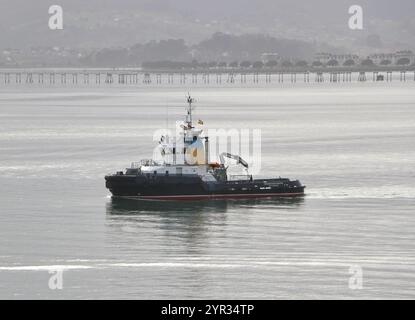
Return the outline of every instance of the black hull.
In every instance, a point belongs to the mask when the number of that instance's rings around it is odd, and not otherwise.
[[[283,197],[294,197],[303,196],[305,187],[301,185],[299,181],[293,181],[281,178],[277,179],[262,179],[250,181],[246,180],[215,182],[205,182],[200,177],[195,175],[183,176],[175,175],[165,176],[123,175],[110,175],[105,177],[106,181],[106,186],[110,191],[114,197],[134,197],[143,199],[166,200],[191,200],[214,199],[239,199],[260,198]]]

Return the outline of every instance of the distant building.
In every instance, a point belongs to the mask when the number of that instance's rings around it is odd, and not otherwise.
[[[415,56],[413,52],[409,50],[403,50],[405,51],[400,51],[393,53],[377,53],[369,55],[368,58],[372,60],[375,64],[381,64],[382,61],[390,61],[391,64],[396,64],[399,60],[403,58],[407,58],[410,62],[412,65],[415,61]]]
[[[354,62],[356,65],[359,62],[360,58],[358,55],[354,54],[341,54],[337,55],[334,55],[334,59],[338,61],[340,65],[349,60],[355,61]]]
[[[367,57],[372,60],[374,63],[375,64],[379,65],[383,62],[381,61],[390,61],[392,65],[393,62],[394,64],[395,58],[395,54],[391,53],[375,53],[377,54],[372,54]]]
[[[315,61],[321,62],[322,64],[326,64],[331,60],[336,60],[341,66],[345,61],[349,60],[353,60],[356,64],[359,60],[359,56],[354,54],[334,54],[330,53],[320,52],[315,55],[314,60]]]
[[[329,53],[321,52],[317,53],[316,53],[314,57],[314,61],[319,62],[323,64],[325,64],[329,61],[331,60],[331,56],[333,56]]]
[[[399,51],[395,53],[395,59],[394,63],[396,64],[399,60],[403,58],[407,58],[410,62],[409,64],[414,64],[415,62],[415,56],[413,52],[409,50],[404,50],[406,51]]]
[[[264,64],[270,61],[279,61],[280,57],[278,53],[264,53],[261,55],[261,59]]]

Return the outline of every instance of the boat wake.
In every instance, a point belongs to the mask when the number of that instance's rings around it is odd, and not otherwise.
[[[268,269],[286,267],[307,267],[348,268],[354,265],[364,265],[367,267],[375,267],[402,266],[412,268],[415,264],[415,258],[411,259],[386,255],[386,256],[361,257],[361,258],[343,256],[314,258],[308,257],[303,259],[296,257],[287,257],[282,260],[276,260],[272,261],[265,259],[258,259],[254,260],[247,258],[229,258],[224,260],[222,257],[207,257],[173,258],[167,261],[129,262],[104,262],[100,260],[93,261],[81,260],[89,263],[81,264],[62,264],[40,265],[22,265],[0,266],[0,271],[25,272],[48,271],[46,272],[61,271],[71,271],[105,269],[127,269],[158,268],[162,269],[175,268],[208,269]]]

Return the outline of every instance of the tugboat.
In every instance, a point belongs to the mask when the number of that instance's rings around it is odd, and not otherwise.
[[[160,153],[162,160],[158,161],[151,159],[132,163],[130,168],[105,176],[106,186],[114,197],[132,197],[140,199],[157,200],[192,200],[215,199],[237,199],[258,198],[291,197],[303,196],[305,187],[297,180],[291,180],[286,178],[255,179],[248,172],[248,163],[239,156],[228,153],[220,153],[220,163],[214,162],[209,162],[209,140],[208,136],[202,136],[203,130],[194,126],[192,117],[193,105],[194,100],[188,95],[187,100],[188,104],[186,108],[187,114],[178,137],[173,139],[169,136],[162,136],[159,142]],[[246,175],[242,176],[235,180],[229,178],[225,164],[225,158],[233,159],[246,169]],[[204,124],[200,119],[197,124]]]

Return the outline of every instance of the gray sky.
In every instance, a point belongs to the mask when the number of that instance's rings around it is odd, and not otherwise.
[[[97,47],[126,46],[155,39],[184,38],[189,44],[205,39],[215,32],[229,32],[234,34],[261,33],[277,37],[330,43],[348,50],[361,50],[368,35],[377,34],[382,42],[381,50],[391,50],[412,47],[415,42],[415,1],[411,0],[355,0],[232,0],[50,0],[0,0],[0,48],[13,48],[41,46]],[[64,10],[64,31],[52,31],[48,29],[48,7],[54,4],[61,4]],[[364,31],[353,31],[348,29],[348,7],[354,4],[360,4],[364,10]]]

